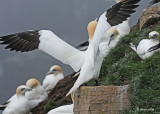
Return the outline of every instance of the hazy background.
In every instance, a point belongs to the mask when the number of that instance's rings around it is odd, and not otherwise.
[[[76,46],[84,41],[88,40],[88,36],[87,32],[86,27],[89,21],[93,20],[100,15],[115,2],[107,2],[104,0],[0,0],[0,36],[1,36],[17,32],[21,32],[26,30],[49,29],[51,30],[61,38],[70,44]],[[23,53],[11,52],[8,50],[4,50],[4,46],[0,46],[0,104],[6,101],[9,97],[15,93],[15,89],[21,84],[25,84],[26,80],[33,77],[38,79],[41,83],[46,73],[52,65],[57,64],[61,66],[64,71],[64,76],[72,72],[73,72],[71,68],[58,61],[46,54],[42,52],[37,50],[32,52],[27,53]],[[152,0],[141,0],[141,6],[136,10],[138,10],[131,18],[131,26],[135,24],[140,16],[142,11],[148,4]]]

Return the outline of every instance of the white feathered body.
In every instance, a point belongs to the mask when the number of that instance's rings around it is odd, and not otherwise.
[[[116,26],[114,26],[118,31],[120,36],[122,37],[129,34],[130,32],[130,27],[129,22],[130,18],[129,17],[126,21],[122,21],[124,22]]]
[[[140,58],[145,59],[153,55],[154,54],[154,50],[153,52],[148,52],[148,49],[152,47],[153,46],[157,45],[159,42],[158,40],[150,39],[144,39],[140,41],[136,49],[136,53],[138,54]]]
[[[111,41],[110,45],[108,46],[109,41],[103,42],[101,42],[99,48],[101,50],[101,54],[102,52],[104,56],[107,56],[110,50],[112,49],[117,45],[121,38],[119,34],[115,39]]]
[[[48,114],[74,114],[73,109],[74,105],[72,103],[71,105],[67,105],[61,106],[52,110],[47,113]]]
[[[30,102],[31,108],[33,108],[37,106],[37,105],[43,101],[48,98],[48,94],[47,93],[41,85],[40,85],[35,88],[31,90],[33,91],[26,92],[25,95],[28,100],[29,98],[29,104]]]
[[[53,74],[47,75],[43,81],[43,85],[42,83],[43,88],[47,91],[52,89],[56,86],[59,81],[60,80],[64,78],[63,74],[61,73],[56,76]]]
[[[114,28],[117,29],[118,32],[121,37],[125,37],[124,36],[129,34],[130,32],[130,30],[129,19],[130,21],[129,17],[126,21],[122,21],[124,22],[120,24],[112,27],[110,28]],[[105,42],[109,41],[110,37],[107,32],[107,30],[102,36],[101,43],[104,42]],[[114,44],[115,43],[111,43],[110,45]],[[112,40],[112,42],[113,42],[113,41]],[[114,47],[114,46],[113,45],[113,47]]]
[[[31,108],[30,109],[30,105],[28,99],[24,96],[18,96],[18,98],[10,102],[5,109],[2,114],[28,114]]]
[[[94,76],[93,76],[95,80],[98,80],[100,72],[100,71],[104,57],[106,56],[99,50],[97,53],[97,54],[94,60],[94,65],[95,63],[94,68]]]
[[[71,89],[67,95],[69,95],[71,92],[76,91],[77,88],[79,88],[79,86],[89,81],[95,77],[93,77],[94,75],[94,50],[93,45],[94,44],[90,43],[88,48],[85,52],[86,55],[85,58],[84,62],[80,71],[80,74],[78,78],[74,84],[74,85]]]

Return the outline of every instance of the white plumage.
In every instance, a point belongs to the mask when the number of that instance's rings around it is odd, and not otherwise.
[[[159,44],[159,38],[160,40],[159,36],[160,37],[158,32],[154,31],[153,31],[149,33],[149,38],[151,39],[145,39],[141,40],[137,46],[137,47],[131,43],[130,44],[132,49],[138,54],[141,59],[145,59],[151,56],[155,53],[155,51],[149,52],[148,53],[148,49],[149,49],[154,46],[158,44]],[[156,51],[158,51],[157,49]]]
[[[53,109],[46,114],[74,114],[73,109],[74,105],[72,103],[71,105],[67,105],[61,106],[57,108]]]
[[[42,30],[40,31],[39,32],[40,36],[39,40],[40,38],[40,43],[38,49],[43,51],[47,53],[57,59],[66,64],[70,65],[76,72],[79,71],[82,65],[85,58],[83,55],[84,55],[84,53],[78,50],[62,40],[51,31],[47,30]],[[77,61],[78,59],[78,63]]]
[[[32,88],[32,90],[31,91],[27,91],[25,94],[25,96],[29,101],[31,108],[31,109],[35,107],[40,103],[49,97],[48,96],[48,95],[44,88],[42,87],[38,80],[34,79],[30,79],[26,82],[26,86],[30,88]],[[17,94],[14,94],[7,102],[15,101],[17,98]],[[7,105],[8,107],[8,104]]]
[[[14,101],[9,102],[9,103],[5,109],[2,114],[25,114],[29,113],[30,109],[31,109],[30,106],[29,101],[25,96],[25,92],[30,90],[32,89],[30,89],[25,86],[19,86],[16,91],[16,96],[17,94],[16,99],[12,100]]]
[[[113,39],[110,44],[111,45],[107,45],[109,44],[109,41],[103,42],[101,42],[99,46],[99,50],[95,58],[95,64],[96,64],[94,68],[94,79],[98,80],[96,79],[98,79],[101,67],[104,57],[106,57],[108,53],[110,50],[111,49],[115,47],[119,41],[121,37],[120,36],[118,31],[116,31],[118,30],[114,28],[110,28],[106,33],[106,39],[110,39],[112,37]]]
[[[51,67],[49,72],[47,74],[44,80],[43,79],[43,84],[42,85],[45,90],[48,91],[52,89],[56,86],[59,81],[60,80],[64,78],[64,77],[61,67],[57,65],[55,65]]]
[[[26,86],[32,88],[32,91],[28,92],[27,91],[25,95],[27,99],[28,99],[31,106],[31,108],[33,108],[37,106],[37,105],[43,101],[48,98],[48,95],[44,88],[42,87],[38,80],[37,80],[33,78],[31,79],[30,79],[26,82]]]

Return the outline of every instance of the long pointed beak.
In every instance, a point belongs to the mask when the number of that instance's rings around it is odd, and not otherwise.
[[[108,47],[113,39],[113,37],[110,37],[108,45]]]
[[[54,74],[54,71],[49,71],[46,75]]]
[[[31,91],[33,89],[31,88],[25,88],[24,92],[25,91]]]

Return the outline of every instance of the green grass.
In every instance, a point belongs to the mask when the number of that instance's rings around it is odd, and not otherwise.
[[[55,107],[54,108],[55,104],[53,101],[49,101],[47,105],[44,106],[44,112],[46,113],[52,109],[56,108]]]
[[[126,85],[126,84],[130,85],[131,89],[130,90],[131,95],[130,97],[131,105],[130,109],[123,113],[129,114],[138,113],[142,114],[149,113],[149,111],[147,112],[139,110],[137,109],[147,109],[151,108],[154,109],[154,112],[160,112],[160,52],[155,53],[152,57],[149,58],[144,60],[140,59],[138,55],[130,48],[130,42],[134,43],[134,44],[138,43],[141,39],[149,37],[148,36],[149,32],[153,31],[154,30],[158,31],[160,34],[160,22],[154,26],[140,30],[134,30],[128,35],[122,38],[118,44],[115,48],[111,50],[107,57],[104,59],[103,64],[101,70],[100,77],[99,81],[101,85]],[[91,85],[95,84],[93,80],[92,82],[88,83]]]

